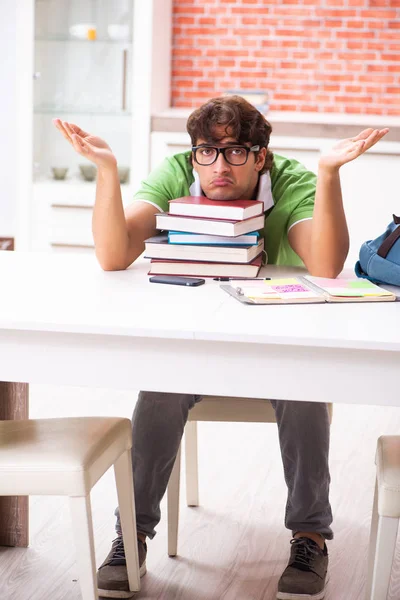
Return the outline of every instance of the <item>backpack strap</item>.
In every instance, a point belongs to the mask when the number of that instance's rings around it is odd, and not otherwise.
[[[395,243],[400,237],[400,227],[396,227],[390,234],[383,242],[377,250],[377,254],[383,258],[386,258],[389,252]],[[393,214],[393,220],[396,225],[400,225],[400,218]]]

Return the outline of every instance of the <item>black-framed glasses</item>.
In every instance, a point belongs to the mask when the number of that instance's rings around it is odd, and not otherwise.
[[[216,147],[207,145],[202,145],[192,147],[195,162],[202,166],[209,166],[216,162],[220,153],[222,154],[226,162],[231,165],[238,166],[244,165],[247,161],[250,152],[257,152],[261,149],[259,145],[255,145],[251,147],[246,146],[236,145],[221,147]]]

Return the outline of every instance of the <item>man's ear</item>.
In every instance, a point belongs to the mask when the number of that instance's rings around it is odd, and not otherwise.
[[[264,166],[266,158],[267,153],[267,149],[263,146],[258,153],[257,158],[255,163],[255,167],[257,171],[261,171]]]

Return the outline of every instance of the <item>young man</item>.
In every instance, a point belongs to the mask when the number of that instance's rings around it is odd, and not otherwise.
[[[272,154],[268,149],[271,127],[262,115],[242,98],[236,96],[212,99],[190,115],[187,125],[193,151],[166,158],[149,176],[135,196],[135,201],[123,212],[116,159],[104,141],[83,131],[76,126],[56,119],[55,124],[78,153],[95,163],[98,168],[96,200],[93,217],[93,230],[97,259],[104,270],[124,270],[143,252],[145,239],[155,234],[155,213],[168,210],[168,201],[177,197],[202,194],[214,200],[258,199],[263,202],[266,216],[265,243],[270,263],[284,265],[303,265],[315,276],[336,277],[342,269],[348,251],[349,241],[341,194],[339,167],[360,155],[382,138],[388,130],[365,129],[355,138],[343,140],[320,158],[317,177],[296,161]],[[284,525],[292,531],[290,560],[278,584],[277,599],[319,600],[324,597],[328,559],[325,541],[334,538],[331,528],[332,516],[329,500],[329,418],[326,403],[272,401],[276,416],[288,495]],[[190,409],[200,400],[199,396],[141,391],[133,414],[133,473],[137,519],[137,530],[141,575],[146,571],[146,537],[153,538],[160,518],[160,502],[165,492]],[[98,573],[99,595],[107,597],[130,598],[121,530],[117,519],[117,538]]]

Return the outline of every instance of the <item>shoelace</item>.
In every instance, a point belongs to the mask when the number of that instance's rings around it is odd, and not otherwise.
[[[313,563],[315,559],[320,553],[319,547],[313,541],[306,538],[296,538],[291,540],[290,544],[291,543],[295,550],[294,555],[292,566],[296,567],[302,570],[312,570]]]
[[[107,564],[111,566],[125,565],[126,563],[124,544],[122,536],[118,536],[113,542],[113,553],[109,560]],[[115,542],[115,547],[114,545]]]

